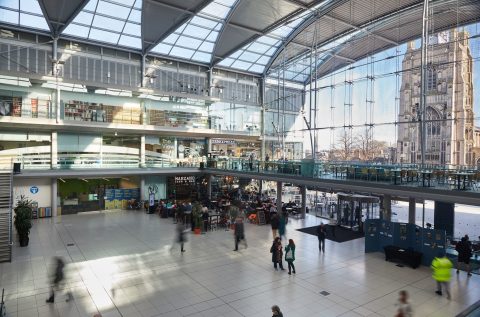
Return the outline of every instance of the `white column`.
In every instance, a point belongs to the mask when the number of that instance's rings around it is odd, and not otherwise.
[[[140,177],[140,200],[144,200],[148,198],[145,195],[145,176],[143,175],[141,176]]]
[[[51,168],[54,169],[58,168],[58,145],[57,138],[58,136],[56,131],[53,131],[51,135]]]
[[[145,167],[145,139],[146,139],[145,135],[142,135],[141,137],[140,152],[140,167]]]
[[[51,204],[52,216],[55,217],[57,216],[57,203],[58,205],[57,198],[57,178],[52,178],[51,181]]]

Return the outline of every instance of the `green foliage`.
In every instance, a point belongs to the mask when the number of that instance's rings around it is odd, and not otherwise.
[[[15,208],[14,209],[15,215],[14,220],[14,224],[16,229],[19,236],[28,236],[29,233],[32,226],[32,201],[28,199],[23,195],[21,195],[19,200],[18,200]]]
[[[195,228],[201,228],[202,220],[202,209],[203,207],[201,203],[197,202],[195,202],[192,206],[192,216],[194,220],[194,224]]]
[[[233,221],[237,218],[240,213],[240,209],[237,206],[231,205],[228,210],[229,212],[230,217],[232,220]]]

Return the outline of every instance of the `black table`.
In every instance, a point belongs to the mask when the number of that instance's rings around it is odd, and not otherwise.
[[[385,261],[398,260],[407,264],[413,268],[417,268],[421,263],[422,253],[407,249],[403,249],[399,247],[390,245],[384,247],[385,255]]]

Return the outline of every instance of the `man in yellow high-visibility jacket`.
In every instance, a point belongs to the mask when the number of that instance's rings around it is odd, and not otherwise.
[[[449,289],[449,282],[451,278],[451,270],[453,266],[452,262],[444,254],[440,254],[433,259],[431,266],[433,272],[432,275],[433,279],[437,282],[437,290],[435,294],[442,295],[442,286],[447,294],[447,298],[450,299],[451,297]]]

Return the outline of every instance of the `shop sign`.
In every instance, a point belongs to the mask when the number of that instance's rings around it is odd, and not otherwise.
[[[213,144],[234,144],[232,145],[236,144],[236,141],[235,140],[221,139],[212,139],[211,142]]]
[[[175,179],[175,184],[194,184],[195,182],[195,177],[193,176],[176,176]]]
[[[30,188],[30,192],[33,194],[37,194],[39,192],[39,188],[36,186],[31,186]]]

